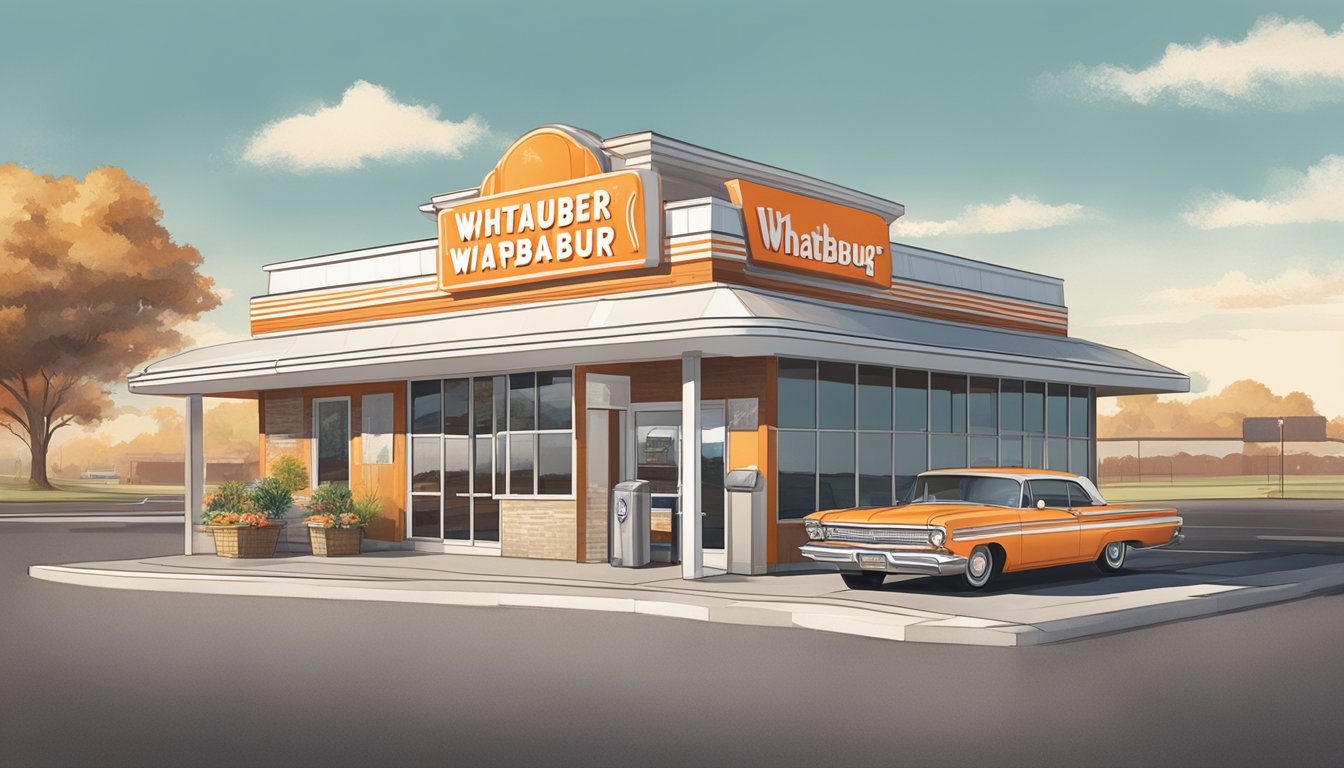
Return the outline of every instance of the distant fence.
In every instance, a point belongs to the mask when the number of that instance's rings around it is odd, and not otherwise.
[[[1245,442],[1238,438],[1099,438],[1097,444],[1099,482],[1103,483],[1138,482],[1203,477],[1260,476],[1267,480],[1277,480],[1281,469],[1278,443]],[[1331,439],[1322,441],[1284,443],[1282,470],[1285,476],[1320,475],[1344,475],[1344,440]]]

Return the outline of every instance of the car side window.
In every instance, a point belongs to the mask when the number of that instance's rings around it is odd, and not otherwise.
[[[1085,489],[1078,483],[1069,481],[1065,483],[1068,487],[1071,507],[1086,507],[1095,506],[1095,503]]]
[[[1034,506],[1038,501],[1044,500],[1047,507],[1066,508],[1070,506],[1068,483],[1062,480],[1028,480],[1029,503]]]

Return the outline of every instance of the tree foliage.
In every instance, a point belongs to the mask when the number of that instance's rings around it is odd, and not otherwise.
[[[80,179],[39,174],[14,164],[0,165],[0,424],[21,439],[33,453],[31,485],[50,488],[46,473],[47,447],[54,432],[69,424],[97,422],[111,411],[108,386],[121,382],[134,365],[185,346],[186,340],[175,327],[183,320],[194,319],[220,304],[211,279],[199,273],[203,258],[194,247],[176,243],[161,222],[162,212],[148,187],[114,166],[95,169]]]

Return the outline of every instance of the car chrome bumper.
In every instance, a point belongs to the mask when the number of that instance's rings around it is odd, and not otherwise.
[[[1170,540],[1168,542],[1147,547],[1136,547],[1133,549],[1144,550],[1151,550],[1176,545],[1181,545],[1185,538],[1179,526],[1173,533]]]
[[[830,546],[815,544],[807,544],[799,548],[803,555],[817,562],[835,564],[843,570],[860,570],[898,574],[931,575],[958,575],[965,571],[967,561],[965,557],[937,551],[899,551],[843,546]],[[866,564],[860,565],[860,555],[876,555],[882,557],[884,568],[879,569]]]

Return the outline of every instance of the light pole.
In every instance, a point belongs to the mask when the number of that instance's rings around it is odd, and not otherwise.
[[[1279,484],[1280,498],[1284,498],[1284,418],[1277,418],[1277,425],[1279,430],[1280,444],[1279,459],[1280,457],[1280,480]]]

